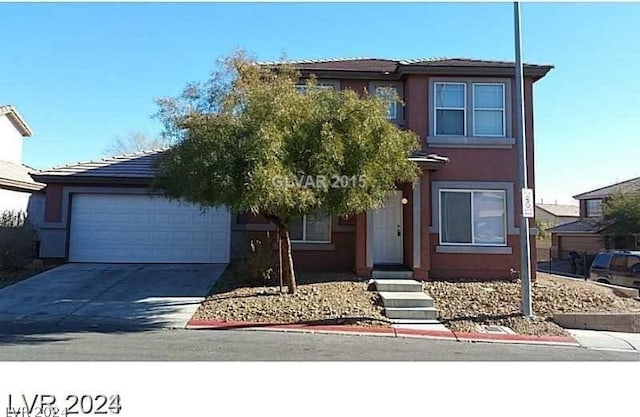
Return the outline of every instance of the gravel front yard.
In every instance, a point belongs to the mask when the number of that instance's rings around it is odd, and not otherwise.
[[[344,324],[367,326],[388,326],[389,322],[384,316],[377,293],[367,291],[367,282],[349,274],[331,273],[301,273],[297,275],[298,289],[296,295],[280,294],[278,286],[255,286],[243,279],[231,270],[227,270],[214,287],[211,293],[201,305],[193,317],[195,319],[281,323]]]
[[[565,279],[542,273],[537,273],[537,280],[533,287],[533,303],[535,319],[529,320],[519,316],[520,306],[520,283],[502,282],[457,283],[443,282],[432,282],[424,284],[427,292],[433,297],[440,312],[440,319],[446,326],[455,331],[463,331],[476,332],[478,324],[507,326],[518,334],[539,335],[559,335],[566,334],[561,327],[552,322],[553,313],[570,312],[619,312],[640,311],[640,302],[636,300],[617,296],[609,289],[590,282]]]

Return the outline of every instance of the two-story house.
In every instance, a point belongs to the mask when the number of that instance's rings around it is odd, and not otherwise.
[[[397,191],[388,197],[384,207],[348,220],[319,215],[302,219],[295,230],[293,247],[296,265],[311,268],[353,268],[359,275],[369,276],[376,267],[400,266],[413,271],[413,276],[418,279],[439,278],[509,278],[511,269],[519,270],[517,150],[514,137],[515,112],[515,69],[513,63],[462,59],[437,59],[402,61],[383,59],[344,59],[294,62],[304,79],[313,73],[321,86],[379,95],[383,98],[393,96],[389,91],[396,91],[399,102],[389,101],[389,118],[400,127],[413,130],[421,138],[422,150],[412,156],[423,173],[416,184],[399,184]],[[526,65],[524,71],[525,116],[530,186],[534,188],[533,149],[533,83],[546,75],[552,66]],[[265,229],[264,219],[256,224],[244,216],[234,217],[233,234]],[[275,66],[279,63],[263,63]],[[303,232],[312,229],[312,234]]]
[[[416,184],[401,184],[386,200],[384,207],[348,218],[336,218],[320,213],[304,217],[292,224],[293,254],[296,268],[318,270],[351,270],[362,276],[370,276],[375,268],[403,268],[419,279],[477,279],[510,278],[512,269],[519,270],[519,211],[517,162],[514,63],[463,59],[437,59],[402,61],[383,59],[339,59],[294,62],[305,79],[314,73],[321,87],[375,94],[388,98],[397,95],[398,101],[389,100],[389,118],[401,128],[413,130],[421,139],[422,149],[410,157],[421,167],[421,176]],[[275,227],[264,218],[226,212],[222,209],[206,214],[169,202],[158,196],[150,197],[146,188],[153,174],[149,163],[155,158],[153,152],[64,167],[41,173],[35,178],[48,184],[46,214],[48,240],[42,243],[42,256],[75,261],[142,262],[226,262],[232,255],[241,253],[241,246],[251,237],[263,238]],[[525,122],[530,188],[535,186],[534,168],[533,84],[545,76],[552,67],[545,65],[524,65]],[[532,237],[532,258],[535,253],[535,241]],[[275,68],[279,63],[262,63]]]
[[[32,131],[15,107],[8,105],[0,105],[0,212],[7,211],[19,211],[28,213],[34,223],[38,223],[43,209],[44,196],[39,192],[44,188],[44,184],[37,183],[28,175],[34,171],[23,164],[23,140],[32,135]]]
[[[640,176],[576,195],[572,198],[579,200],[579,219],[573,222],[557,226],[549,230],[552,236],[552,249],[564,253],[571,251],[594,253],[607,248],[634,249],[640,249],[640,235],[626,238],[613,242],[607,242],[606,236],[609,223],[602,220],[603,206],[610,197],[616,194],[640,191]]]

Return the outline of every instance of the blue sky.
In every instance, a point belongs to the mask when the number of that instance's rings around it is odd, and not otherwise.
[[[158,132],[161,126],[150,117],[156,110],[154,97],[176,95],[187,82],[205,79],[218,58],[240,46],[265,61],[280,58],[284,52],[291,59],[361,56],[403,58],[443,56],[513,60],[512,3],[439,4],[195,4],[0,4],[0,36],[3,40],[0,56],[0,103],[16,105],[36,134],[25,144],[25,163],[40,168],[99,158],[116,137],[131,131]],[[640,4],[523,4],[523,51],[526,62],[553,64],[557,68],[535,85],[536,199],[547,202],[572,203],[572,195],[619,180],[640,176],[640,30]]]

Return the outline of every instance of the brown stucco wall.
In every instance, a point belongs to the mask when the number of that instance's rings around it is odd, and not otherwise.
[[[439,238],[437,234],[431,234],[431,250],[433,254],[429,276],[429,280],[474,280],[511,279],[511,270],[520,271],[519,250],[520,237],[513,235],[507,236],[507,242],[508,246],[512,247],[512,254],[463,254],[435,253]],[[535,280],[535,239],[532,239],[532,279]]]
[[[60,222],[62,218],[62,204],[63,188],[61,184],[49,184],[45,189],[46,196],[45,207],[45,222]]]
[[[335,271],[353,271],[355,266],[354,262],[356,246],[355,243],[355,232],[351,231],[334,231],[331,235],[332,245],[336,248],[328,250],[318,250],[298,249],[294,246],[292,253],[294,261],[294,267],[296,271],[318,271],[322,270]],[[272,245],[275,251],[277,247],[277,237],[274,232],[243,230],[232,230],[232,258],[238,258],[246,254],[248,250],[250,240],[255,239],[260,240],[263,244]]]

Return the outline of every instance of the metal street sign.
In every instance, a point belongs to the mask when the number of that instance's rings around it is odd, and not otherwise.
[[[523,217],[530,218],[534,218],[534,205],[535,207],[534,200],[533,189],[524,188],[520,191],[522,191],[522,213]]]

